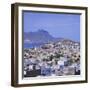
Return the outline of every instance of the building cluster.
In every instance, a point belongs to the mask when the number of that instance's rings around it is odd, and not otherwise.
[[[26,49],[28,48],[24,49],[24,77],[29,77],[44,76],[57,76],[72,75],[80,75],[80,43],[71,41],[69,40],[61,40],[63,41],[55,42],[53,44],[53,42],[42,45],[39,47],[32,48]]]

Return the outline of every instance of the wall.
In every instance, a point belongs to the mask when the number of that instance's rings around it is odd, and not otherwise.
[[[25,90],[23,89],[30,90],[28,89],[34,90],[38,90],[36,89],[43,90],[51,90],[49,89],[56,90],[54,89],[61,90],[59,89],[66,90],[72,90],[70,89],[77,90],[84,90],[84,89],[88,90],[90,87],[90,77],[89,79],[89,83],[83,84],[79,84],[63,85],[47,86],[30,87],[18,88],[14,88],[10,86],[11,70],[11,65],[10,67],[11,63],[11,20],[10,22],[11,16],[11,9],[10,7],[11,3],[18,2],[27,2],[38,3],[53,4],[69,5],[85,6],[89,6],[90,3],[89,0],[1,0],[0,3],[0,43],[1,41],[0,46],[0,90],[17,90],[15,89],[21,90]],[[88,25],[90,22],[90,17],[88,21],[89,21]],[[89,70],[89,75],[87,76],[90,76],[90,72]],[[90,29],[90,25],[88,28],[89,28],[88,30]],[[90,16],[90,11],[89,14],[88,16]],[[90,62],[90,61],[88,62],[89,64]],[[90,46],[89,48],[90,51]],[[90,69],[90,64],[89,67]],[[88,32],[90,32],[89,30]],[[90,41],[89,44],[90,45]],[[89,8],[90,10],[90,7]],[[90,38],[90,35],[89,36]]]

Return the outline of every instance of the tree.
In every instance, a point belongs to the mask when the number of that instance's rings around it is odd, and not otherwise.
[[[49,59],[51,62],[54,57],[52,54],[49,58]]]
[[[55,58],[60,58],[61,55],[57,53],[56,52]]]

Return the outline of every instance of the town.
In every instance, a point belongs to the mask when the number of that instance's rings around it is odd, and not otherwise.
[[[59,76],[74,75],[80,75],[80,44],[79,42],[75,42],[70,40],[61,40],[63,41],[54,42],[50,42],[45,44],[38,47],[30,48],[24,48],[24,70],[23,74],[24,72],[24,77],[35,77],[42,76],[40,77],[49,76]]]

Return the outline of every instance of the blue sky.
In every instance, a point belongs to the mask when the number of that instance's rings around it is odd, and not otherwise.
[[[34,32],[40,29],[43,29],[49,32],[52,36],[56,37],[60,37],[73,40],[76,41],[80,41],[80,15],[78,14],[57,14],[53,13],[55,14],[49,13],[45,13],[33,12],[29,11],[31,12],[25,12],[27,11],[23,12],[24,20],[24,32]]]

